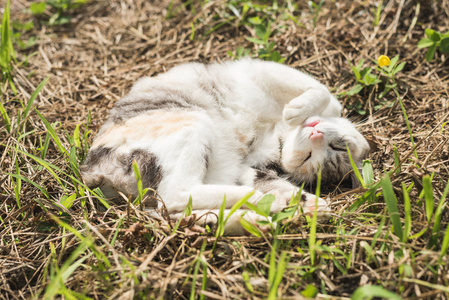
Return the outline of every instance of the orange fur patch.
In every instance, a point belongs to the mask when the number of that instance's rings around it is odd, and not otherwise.
[[[195,125],[199,118],[191,113],[193,112],[171,111],[158,111],[137,116],[126,121],[126,123],[122,125],[113,125],[100,137],[95,141],[93,147],[104,145],[113,145],[122,144],[128,141],[136,141],[144,138],[155,139],[162,136],[168,136],[180,131],[182,129],[186,127]]]

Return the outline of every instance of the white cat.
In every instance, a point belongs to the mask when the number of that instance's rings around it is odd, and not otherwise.
[[[293,194],[298,192],[298,187],[290,182],[314,182],[321,164],[323,181],[339,181],[352,170],[347,153],[347,144],[355,161],[360,164],[369,151],[368,142],[347,119],[341,118],[341,105],[322,84],[302,72],[281,64],[251,59],[243,59],[238,61],[208,64],[191,63],[178,66],[163,74],[149,78],[142,78],[134,85],[129,94],[116,103],[108,119],[99,132],[81,169],[83,178],[89,187],[100,187],[107,197],[118,197],[117,190],[128,196],[137,197],[137,185],[132,166],[133,159],[137,161],[142,177],[143,187],[150,187],[157,191],[170,214],[178,216],[185,208],[191,195],[193,202],[193,209],[198,217],[209,212],[217,213],[225,195],[228,209],[240,199],[252,191],[257,190],[248,202],[256,203],[264,194],[272,193],[277,197],[270,211],[277,212],[287,207]],[[253,222],[259,218],[256,214],[240,209],[225,227],[225,234],[244,234],[238,220],[241,215]],[[315,196],[303,191],[302,204],[304,211],[309,212],[315,208]],[[318,210],[328,210],[327,202],[320,198],[318,202]],[[211,218],[201,218],[213,223],[216,218],[213,213]]]

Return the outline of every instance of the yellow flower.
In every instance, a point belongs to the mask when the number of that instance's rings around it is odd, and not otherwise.
[[[377,60],[378,60],[378,63],[381,68],[383,68],[385,66],[389,66],[390,64],[390,58],[388,56],[384,55],[380,55]]]

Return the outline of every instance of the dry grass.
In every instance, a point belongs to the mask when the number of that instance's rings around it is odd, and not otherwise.
[[[55,286],[56,292],[69,299],[72,290],[75,298],[189,298],[194,285],[198,296],[206,268],[208,283],[203,295],[210,299],[266,298],[269,290],[268,271],[273,238],[222,238],[214,256],[210,256],[214,237],[186,223],[173,235],[167,225],[151,219],[138,209],[118,203],[107,209],[87,193],[84,197],[74,189],[80,187],[68,175],[77,176],[76,169],[51,139],[45,160],[59,168],[56,172],[61,183],[52,174],[24,152],[39,156],[48,131],[34,110],[29,114],[24,132],[18,126],[22,108],[20,102],[26,103],[39,83],[47,77],[52,76],[34,103],[35,107],[54,126],[63,144],[68,151],[77,124],[87,124],[89,110],[93,119],[88,129],[95,133],[104,121],[110,108],[124,95],[138,78],[163,72],[175,65],[190,61],[213,61],[229,59],[227,52],[241,46],[252,49],[256,46],[244,37],[255,36],[254,27],[240,24],[223,0],[182,6],[182,2],[170,1],[120,0],[95,0],[71,12],[70,24],[55,26],[45,25],[45,17],[33,17],[26,10],[31,4],[24,0],[12,0],[11,19],[23,22],[33,20],[36,28],[21,35],[23,39],[37,35],[38,42],[28,50],[17,50],[18,62],[28,62],[14,68],[13,75],[17,96],[5,84],[2,88],[2,101],[13,125],[10,134],[3,123],[0,132],[0,299],[40,298],[52,294],[49,287]],[[338,188],[332,193],[336,214],[331,222],[318,227],[317,263],[311,266],[308,242],[309,226],[305,218],[298,218],[286,225],[285,233],[279,236],[277,255],[287,250],[289,262],[278,292],[283,299],[298,297],[309,284],[319,289],[319,297],[350,297],[357,287],[366,284],[379,285],[406,298],[449,299],[449,255],[440,256],[440,247],[449,219],[447,203],[443,208],[437,247],[428,249],[433,221],[427,222],[424,200],[420,196],[424,176],[434,174],[432,183],[435,208],[449,179],[449,130],[441,125],[449,119],[449,66],[447,56],[439,54],[430,64],[424,60],[425,51],[416,47],[426,28],[449,31],[449,0],[422,1],[417,14],[417,1],[385,0],[378,26],[373,25],[374,10],[378,1],[327,1],[318,14],[315,28],[312,21],[315,15],[301,1],[293,14],[301,24],[296,23],[278,11],[273,12],[273,28],[277,29],[271,39],[288,64],[311,74],[327,85],[337,94],[350,89],[356,82],[348,62],[356,64],[361,57],[369,63],[380,54],[399,55],[407,65],[397,76],[399,92],[405,105],[417,147],[418,158],[413,158],[411,142],[399,104],[374,110],[380,102],[373,92],[342,98],[345,105],[354,105],[358,100],[367,112],[362,118],[354,111],[346,110],[347,116],[362,122],[361,127],[373,146],[371,156],[376,180],[395,167],[394,148],[396,144],[402,165],[399,172],[391,176],[403,223],[405,218],[401,184],[414,185],[410,192],[412,221],[411,236],[426,228],[430,230],[403,243],[392,232],[388,214],[382,195],[350,212],[349,208],[366,191]],[[61,198],[75,193],[77,200],[69,211],[59,204]],[[17,178],[9,174],[18,174],[47,189],[48,198],[34,185],[22,179],[19,189]],[[76,234],[56,221],[55,216],[75,229]],[[76,159],[83,160],[86,151],[78,148]],[[384,99],[391,103],[397,99],[391,91]],[[199,268],[197,278],[193,279],[196,264]],[[204,252],[199,249],[206,242]]]

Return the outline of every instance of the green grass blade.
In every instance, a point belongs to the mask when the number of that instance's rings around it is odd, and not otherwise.
[[[402,298],[396,294],[392,292],[387,290],[380,286],[368,285],[364,286],[362,286],[356,289],[354,293],[352,294],[351,299],[354,300],[372,299],[373,297],[377,297],[396,300],[402,300]]]
[[[133,201],[133,204],[136,205],[138,204],[141,205],[145,192],[144,194],[143,185],[142,183],[140,171],[136,160],[134,159],[132,163],[133,172],[134,172],[137,183],[138,190],[138,194],[137,198]]]
[[[54,299],[56,295],[59,295],[60,291],[64,287],[64,283],[75,270],[80,267],[83,262],[90,257],[93,253],[88,254],[75,261],[75,259],[82,255],[86,250],[88,242],[84,241],[72,252],[70,256],[57,273],[54,278],[51,278],[50,282],[46,288],[45,293],[43,297],[44,300],[50,299]]]
[[[242,217],[241,217],[239,221],[242,227],[248,232],[255,236],[259,237],[263,236],[262,235],[259,230],[257,226],[248,221]]]
[[[3,73],[9,75],[11,71],[11,63],[14,58],[15,61],[15,55],[13,46],[12,41],[12,35],[10,25],[10,0],[7,0],[4,11],[2,22],[1,33],[0,56],[0,66]]]
[[[445,236],[444,235],[443,241],[441,245],[441,249],[439,261],[441,262],[441,261],[443,257],[448,255],[449,243],[449,224],[446,229]]]
[[[224,230],[226,222],[224,215],[224,212],[226,208],[226,195],[225,195],[221,206],[220,206],[217,223],[217,229],[215,235],[215,240],[212,248],[211,255],[213,255],[215,249],[219,238],[224,234]]]
[[[17,203],[19,210],[21,207],[20,197],[21,187],[21,180],[20,178],[16,178],[16,181],[14,187],[14,191],[16,199],[16,203]],[[16,174],[20,176],[20,169],[17,160],[15,162],[16,170]]]
[[[401,107],[406,125],[409,133],[411,142],[414,149],[414,155],[418,160],[418,155],[415,146],[415,144],[412,131],[411,128],[406,111],[401,98],[398,91],[397,92],[397,88],[394,88],[396,95]],[[393,83],[395,84],[394,80]]]
[[[226,218],[225,223],[226,223],[233,214],[234,213],[244,205],[253,195],[255,191],[252,191],[242,198],[236,203],[232,206],[229,213]],[[223,229],[224,231],[224,228]]]
[[[95,255],[98,260],[98,262],[101,266],[103,263],[108,267],[112,266],[109,260],[105,254],[98,250],[98,248],[96,244],[88,237],[84,236],[77,230],[57,217],[57,216],[50,214],[50,216],[58,225],[74,234],[82,243],[86,243],[87,246],[93,251]]]
[[[436,210],[435,211],[434,219],[434,223],[432,231],[432,235],[431,239],[429,243],[429,248],[431,248],[437,245],[440,232],[441,220],[443,212],[443,209],[446,204],[446,198],[449,192],[449,181],[448,181],[440,199]]]
[[[356,211],[359,208],[369,199],[373,199],[379,187],[380,187],[381,181],[380,181],[376,183],[357,200],[350,206],[349,211],[352,212]]]
[[[47,167],[48,167],[57,171],[70,178],[70,179],[78,184],[84,188],[89,190],[93,195],[97,196],[97,198],[103,205],[105,207],[108,209],[110,208],[109,202],[105,200],[102,196],[97,194],[96,192],[91,190],[82,182],[78,179],[71,175],[64,172],[56,166],[38,157],[24,151],[20,150],[17,150],[20,152],[34,159],[39,163],[43,162],[44,164],[43,166],[53,174],[57,174],[55,172],[51,172]],[[26,181],[32,184],[40,189],[47,197],[48,199],[48,194],[46,190],[42,187],[35,183],[30,180],[26,179]],[[22,175],[21,178],[23,178]]]
[[[178,220],[173,228],[172,233],[172,234],[176,233],[177,229],[178,229],[181,222],[184,216],[185,217],[190,216],[192,213],[192,198],[190,195],[189,200],[189,201],[183,213],[182,217]]]
[[[51,125],[40,112],[36,109],[35,110],[41,120],[44,124],[49,134],[50,134],[54,141],[61,154],[65,154],[68,158],[69,154],[67,150],[66,150],[56,132],[52,126]]]
[[[70,148],[69,157],[69,161],[71,168],[71,169],[77,178],[81,178],[81,176],[79,170],[79,166],[76,151],[76,147],[72,145]]]
[[[264,195],[257,203],[257,207],[259,211],[263,212],[264,217],[265,216],[268,216],[270,213],[271,206],[274,201],[276,200],[274,195],[270,194],[266,194],[268,195]]]
[[[424,175],[423,178],[423,187],[425,203],[426,214],[428,222],[430,222],[433,214],[434,206],[434,200],[432,186],[431,179],[429,175]]]
[[[356,164],[353,159],[348,145],[346,145],[347,150],[351,165],[353,169],[354,173],[354,174],[360,183],[362,187],[366,187],[366,185],[360,172]]]
[[[46,189],[38,184],[29,179],[17,174],[6,173],[6,175],[12,176],[13,177],[17,179],[22,179],[20,180],[25,181],[31,184],[40,190],[48,200],[49,196],[49,195]]]
[[[48,132],[45,137],[44,144],[41,149],[41,158],[44,159],[45,159],[45,157],[47,153],[50,142],[50,135]]]
[[[12,132],[11,131],[11,124],[9,116],[3,105],[0,100],[0,113],[4,122],[6,128],[8,133]]]
[[[274,280],[276,273],[276,255],[279,241],[278,240],[276,236],[275,236],[273,240],[273,242],[271,248],[269,262],[269,267],[268,280],[270,287],[273,285]]]
[[[22,124],[21,128],[23,132],[24,129],[26,124],[27,117],[33,105],[35,100],[49,79],[50,77],[48,76],[41,82],[32,94],[29,100],[28,101],[27,106],[26,106],[22,115]]]
[[[374,183],[374,174],[372,164],[370,160],[364,160],[363,162],[362,171],[363,179],[366,184],[369,185],[373,183]]]
[[[192,284],[190,296],[189,300],[195,300],[195,290],[196,280],[199,269],[200,266],[202,262],[202,258],[201,257],[205,249],[207,242],[206,244],[206,240],[204,240],[202,246],[198,255],[196,259],[192,281]],[[207,273],[205,274],[202,275],[207,277]]]
[[[310,257],[312,266],[315,265],[315,252],[316,240],[317,218],[317,213],[318,199],[320,195],[321,179],[321,166],[319,166],[317,177],[317,185],[316,192],[315,207],[313,213],[313,215],[310,227],[309,244]],[[349,147],[348,150],[349,152]]]
[[[207,263],[203,260],[205,259],[203,255],[201,258],[201,262],[203,266],[203,275],[202,282],[201,291],[205,291],[207,287],[208,278],[207,273],[207,269],[208,271]],[[202,292],[200,295],[200,300],[204,300],[205,298],[205,296]],[[205,242],[204,242],[205,244],[207,243]],[[203,251],[204,253],[204,250]]]
[[[185,210],[185,216],[190,216],[192,214],[193,200],[191,195],[189,198],[189,200],[187,206]]]
[[[402,242],[406,243],[410,234],[411,230],[412,221],[411,220],[411,206],[410,197],[404,183],[402,183],[403,194],[404,202],[404,208],[405,218]]]
[[[283,278],[284,274],[287,264],[287,254],[286,252],[282,252],[277,265],[276,266],[276,270],[275,275],[272,282],[270,283],[270,287],[269,294],[267,299],[270,300],[274,300],[278,299],[277,296],[278,289]]]
[[[399,174],[401,171],[400,161],[400,157],[396,144],[395,144],[393,149],[394,151],[394,158],[395,170],[395,174]]]
[[[73,137],[74,143],[77,148],[81,148],[81,146],[79,130],[81,124],[79,124],[81,123],[77,124],[75,129]]]
[[[402,240],[402,234],[403,234],[397,202],[396,196],[395,196],[391,181],[387,173],[381,181],[381,185],[383,192],[384,199],[386,203],[389,214],[394,227],[394,231],[395,235],[399,237],[400,240]]]
[[[298,206],[300,203],[301,198],[303,189],[304,189],[305,183],[303,182],[299,190],[296,194],[297,195],[292,195],[292,198],[289,204],[289,206]]]
[[[41,165],[50,172],[51,175],[56,179],[59,184],[63,189],[65,192],[66,188],[65,185],[62,183],[59,177],[54,171],[53,169],[58,170],[59,172],[60,169],[54,165],[38,157],[24,151],[20,150],[17,151],[31,158]]]

